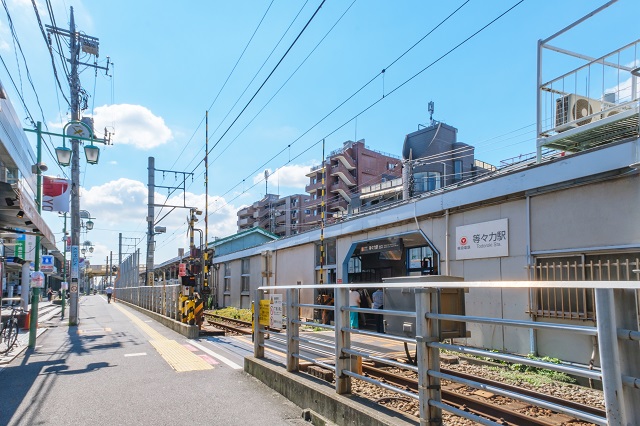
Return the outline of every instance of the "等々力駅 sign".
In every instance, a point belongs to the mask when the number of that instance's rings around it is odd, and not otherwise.
[[[509,235],[508,230],[508,218],[456,227],[456,260],[498,257],[509,256],[508,239]]]

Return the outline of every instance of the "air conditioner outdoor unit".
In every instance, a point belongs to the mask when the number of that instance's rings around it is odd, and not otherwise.
[[[555,122],[556,130],[559,132],[575,127],[585,125],[600,119],[601,115],[596,113],[601,112],[601,102],[597,100],[592,99],[572,94],[556,99],[556,109]]]

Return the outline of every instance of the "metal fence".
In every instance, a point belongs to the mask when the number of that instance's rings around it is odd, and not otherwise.
[[[537,259],[536,264],[530,268],[531,278],[535,281],[606,281],[635,280],[640,282],[640,273],[634,272],[640,270],[640,258],[615,254],[613,255],[581,255],[562,257]],[[558,288],[540,288],[532,290],[529,313],[534,317],[545,318],[556,318],[592,321],[596,320],[595,290],[591,288]]]
[[[171,284],[167,285],[160,283],[158,285],[150,286],[143,286],[120,288],[117,291],[117,298],[140,307],[173,319],[177,321],[181,321],[181,317],[179,309],[179,301],[180,285]]]
[[[440,294],[443,288],[482,288],[489,287],[547,289],[576,287],[576,281],[546,282],[525,281],[521,282],[441,282],[425,285],[387,284],[358,284],[358,288],[413,289],[415,293],[415,311],[398,311],[384,310],[384,315],[416,320],[415,339],[350,328],[349,312],[380,313],[372,309],[349,307],[349,285],[319,285],[260,287],[255,293],[256,306],[272,292],[286,291],[285,311],[286,315],[286,367],[288,371],[298,371],[300,359],[335,372],[335,389],[338,394],[351,393],[351,379],[356,378],[395,392],[419,402],[420,425],[438,424],[443,410],[486,425],[499,425],[494,422],[480,417],[443,402],[440,381],[447,380],[515,399],[599,425],[621,425],[640,424],[640,414],[637,409],[640,404],[640,373],[638,369],[640,354],[640,333],[638,329],[638,283],[630,281],[587,281],[583,285],[593,291],[597,315],[597,327],[511,319],[444,314],[440,313]],[[491,387],[472,380],[459,378],[440,371],[440,354],[441,350],[484,357],[551,370],[602,381],[606,410],[606,418],[582,411],[567,405],[552,404],[535,397]],[[460,344],[441,343],[440,327],[446,321],[483,324],[593,336],[598,342],[601,367],[592,369],[567,363],[555,364],[510,353],[490,351]],[[351,344],[351,334],[369,335],[393,341],[416,344],[416,366],[410,366],[356,349]],[[417,394],[357,373],[358,358],[412,370],[417,374],[419,390]],[[301,289],[320,288],[334,291],[334,306],[299,303]],[[300,307],[333,311],[335,320],[334,325],[302,321],[299,314]],[[266,348],[281,352],[281,348],[265,340],[266,329],[258,324],[254,339],[254,354],[256,358],[264,358]],[[303,325],[324,328],[335,332],[334,344],[329,344],[309,333],[301,336],[299,327]],[[305,356],[300,351],[301,344],[319,348],[335,355],[333,361]],[[259,324],[259,310],[256,309],[254,321]]]

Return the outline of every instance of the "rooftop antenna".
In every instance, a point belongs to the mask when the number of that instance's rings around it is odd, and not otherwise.
[[[264,172],[265,184],[265,196],[269,195],[268,194],[268,179],[270,175],[270,173],[268,169],[267,168]]]
[[[430,114],[430,125],[433,126],[434,124],[433,116],[434,110],[434,102],[432,101],[431,100],[428,104],[428,111]]]

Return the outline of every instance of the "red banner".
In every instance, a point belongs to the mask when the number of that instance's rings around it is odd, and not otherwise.
[[[70,180],[48,176],[43,176],[42,201],[42,211],[65,212],[69,212],[71,185]]]

